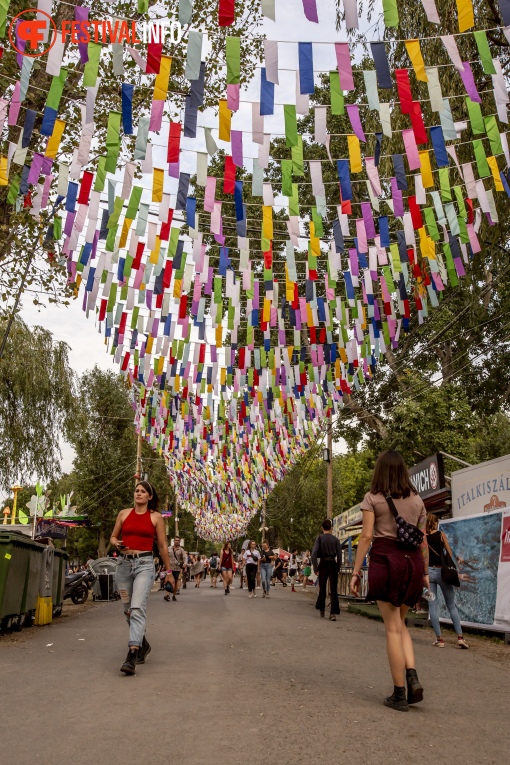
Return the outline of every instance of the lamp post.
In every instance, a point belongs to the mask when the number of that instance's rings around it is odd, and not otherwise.
[[[19,491],[23,488],[21,485],[15,484],[11,489],[13,492],[14,497],[13,501],[13,505],[11,519],[11,525],[15,524],[16,511],[17,507],[17,496]]]

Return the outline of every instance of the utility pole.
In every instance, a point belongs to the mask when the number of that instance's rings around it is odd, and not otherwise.
[[[327,446],[329,459],[327,463],[327,518],[332,520],[333,514],[333,466],[332,457],[333,437],[332,416],[330,415],[328,419],[327,432]]]
[[[140,480],[141,476],[142,462],[141,458],[142,448],[142,435],[140,430],[138,434],[137,445],[136,469],[135,476],[135,486]]]
[[[174,506],[174,510],[175,532],[175,537],[179,536],[179,527],[178,506],[178,500],[177,493],[175,490]]]

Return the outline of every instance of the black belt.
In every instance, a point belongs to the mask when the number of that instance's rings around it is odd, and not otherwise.
[[[325,556],[327,557],[323,557],[321,560],[328,562],[335,561],[336,563],[336,559],[335,556]]]
[[[130,554],[120,553],[121,556],[126,559],[134,559],[149,556],[153,557],[153,553],[148,551],[146,552],[134,553]]]

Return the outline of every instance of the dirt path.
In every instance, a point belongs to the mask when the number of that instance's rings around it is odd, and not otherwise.
[[[117,603],[94,605],[76,618],[63,618],[50,627],[27,632],[21,640],[0,638],[0,676],[2,680],[1,765],[40,763],[44,765],[143,765],[163,762],[204,765],[214,760],[222,765],[296,765],[305,761],[328,764],[379,765],[396,762],[423,765],[500,765],[508,759],[507,743],[510,648],[475,639],[473,650],[459,651],[453,644],[439,650],[432,647],[430,630],[413,629],[420,677],[426,689],[425,701],[405,714],[386,709],[380,702],[392,690],[386,663],[383,624],[344,612],[336,623],[318,619],[310,596],[274,588],[270,600],[249,600],[246,591],[234,590],[229,597],[207,587],[187,589],[176,603],[165,603],[158,592],[150,595],[148,636],[154,650],[134,678],[119,674],[128,634]]]

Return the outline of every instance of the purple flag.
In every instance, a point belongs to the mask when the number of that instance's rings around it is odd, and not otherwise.
[[[316,0],[303,0],[303,7],[306,19],[311,22],[318,23],[318,16],[317,9]]]
[[[89,59],[88,54],[87,34],[84,30],[80,30],[78,34],[78,46],[81,63],[83,64],[87,63]],[[79,22],[84,22],[88,21],[89,9],[85,7],[75,6],[75,20]]]
[[[470,98],[473,102],[481,103],[481,98],[477,90],[473,74],[471,68],[470,64],[467,62],[463,62],[464,70],[460,70],[459,73],[462,79],[465,88]]]

